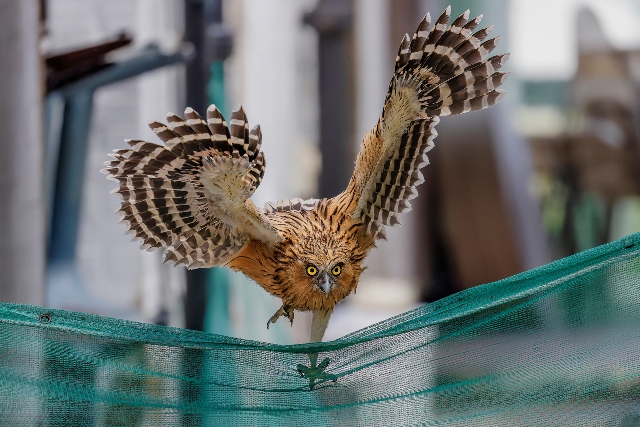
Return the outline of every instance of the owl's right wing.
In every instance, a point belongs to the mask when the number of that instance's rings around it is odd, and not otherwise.
[[[383,112],[376,126],[366,135],[356,162],[356,168],[346,191],[339,196],[355,220],[362,221],[368,234],[384,239],[384,226],[399,224],[398,215],[411,209],[409,201],[417,196],[416,186],[424,181],[420,169],[428,163],[426,153],[434,146],[433,140],[437,134],[435,128],[440,116],[459,114],[488,107],[498,102],[505,93],[497,88],[505,81],[508,74],[497,71],[508,58],[507,54],[484,59],[497,45],[499,37],[484,41],[492,27],[473,32],[483,16],[470,20],[468,10],[449,26],[450,10],[449,6],[429,31],[430,15],[424,17],[412,39],[405,35],[399,49],[395,69],[385,101]]]
[[[186,121],[172,113],[167,114],[168,125],[156,122],[150,123],[150,127],[165,144],[164,146],[136,140],[127,141],[132,148],[115,150],[104,172],[121,185],[113,191],[122,195],[123,200],[118,211],[129,224],[128,234],[134,234],[134,240],[142,240],[141,249],[165,248],[164,261],[171,261],[176,265],[184,264],[189,268],[206,267],[225,264],[244,248],[251,239],[275,243],[281,238],[263,213],[249,199],[262,180],[265,169],[265,158],[260,149],[262,136],[258,125],[249,132],[246,115],[241,108],[233,111],[229,127],[218,109],[212,105],[207,111],[207,121],[203,120],[192,108],[185,110]]]

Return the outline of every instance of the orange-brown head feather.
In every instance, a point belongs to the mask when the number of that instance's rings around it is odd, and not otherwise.
[[[311,210],[277,212],[269,216],[269,220],[275,227],[283,238],[281,242],[271,245],[253,240],[228,266],[240,271],[250,277],[272,294],[282,299],[284,305],[300,311],[330,309],[356,289],[360,275],[365,268],[361,265],[373,242],[368,239],[364,241],[360,238],[361,224],[355,221],[339,204],[336,199],[323,199]]]

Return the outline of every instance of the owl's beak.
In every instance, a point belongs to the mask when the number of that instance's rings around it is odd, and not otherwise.
[[[329,277],[327,273],[324,273],[324,281],[322,285],[321,284],[321,288],[325,293],[327,295],[329,294],[331,287],[331,285],[329,281]]]

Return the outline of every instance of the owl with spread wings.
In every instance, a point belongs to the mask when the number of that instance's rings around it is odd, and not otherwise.
[[[394,71],[379,120],[365,136],[348,186],[341,194],[329,199],[290,199],[257,207],[250,198],[263,179],[266,166],[260,126],[250,129],[242,107],[233,111],[228,124],[215,106],[209,106],[205,120],[191,108],[185,109],[185,118],[169,113],[166,124],[154,122],[149,124],[164,146],[138,140],[127,140],[131,148],[115,150],[104,172],[120,184],[114,191],[124,198],[119,210],[142,249],[164,249],[164,261],[192,268],[226,266],[243,273],[282,301],[282,307],[267,321],[267,327],[283,315],[293,322],[295,310],[313,312],[310,341],[321,341],[335,305],[356,290],[366,256],[378,239],[385,239],[385,227],[399,224],[399,215],[412,209],[409,200],[417,196],[416,187],[424,181],[420,169],[429,163],[426,154],[434,146],[435,126],[442,116],[454,115],[493,106],[505,93],[498,89],[509,74],[498,71],[508,58],[508,53],[486,58],[497,45],[499,37],[485,40],[493,27],[474,32],[483,16],[469,20],[469,10],[449,24],[451,10],[449,6],[432,27],[428,13],[412,36],[404,35],[397,56]]]

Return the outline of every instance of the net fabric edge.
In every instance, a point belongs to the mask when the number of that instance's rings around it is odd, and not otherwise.
[[[631,257],[640,253],[640,233],[636,233],[613,242],[605,244],[498,281],[477,286],[380,322],[333,341],[309,344],[280,345],[231,337],[186,329],[143,323],[87,313],[29,305],[0,302],[0,323],[18,324],[28,326],[131,341],[188,348],[228,348],[262,350],[286,353],[307,353],[311,351],[328,351],[342,348],[373,339],[404,333],[420,328],[431,326],[460,314],[450,309],[475,300],[475,306],[465,308],[464,314],[487,308],[487,303],[497,304],[536,290],[536,286],[551,283],[562,277],[575,276],[610,264],[621,258]],[[491,295],[497,290],[503,290],[504,299],[491,302]],[[444,309],[452,311],[448,316],[441,316]]]

